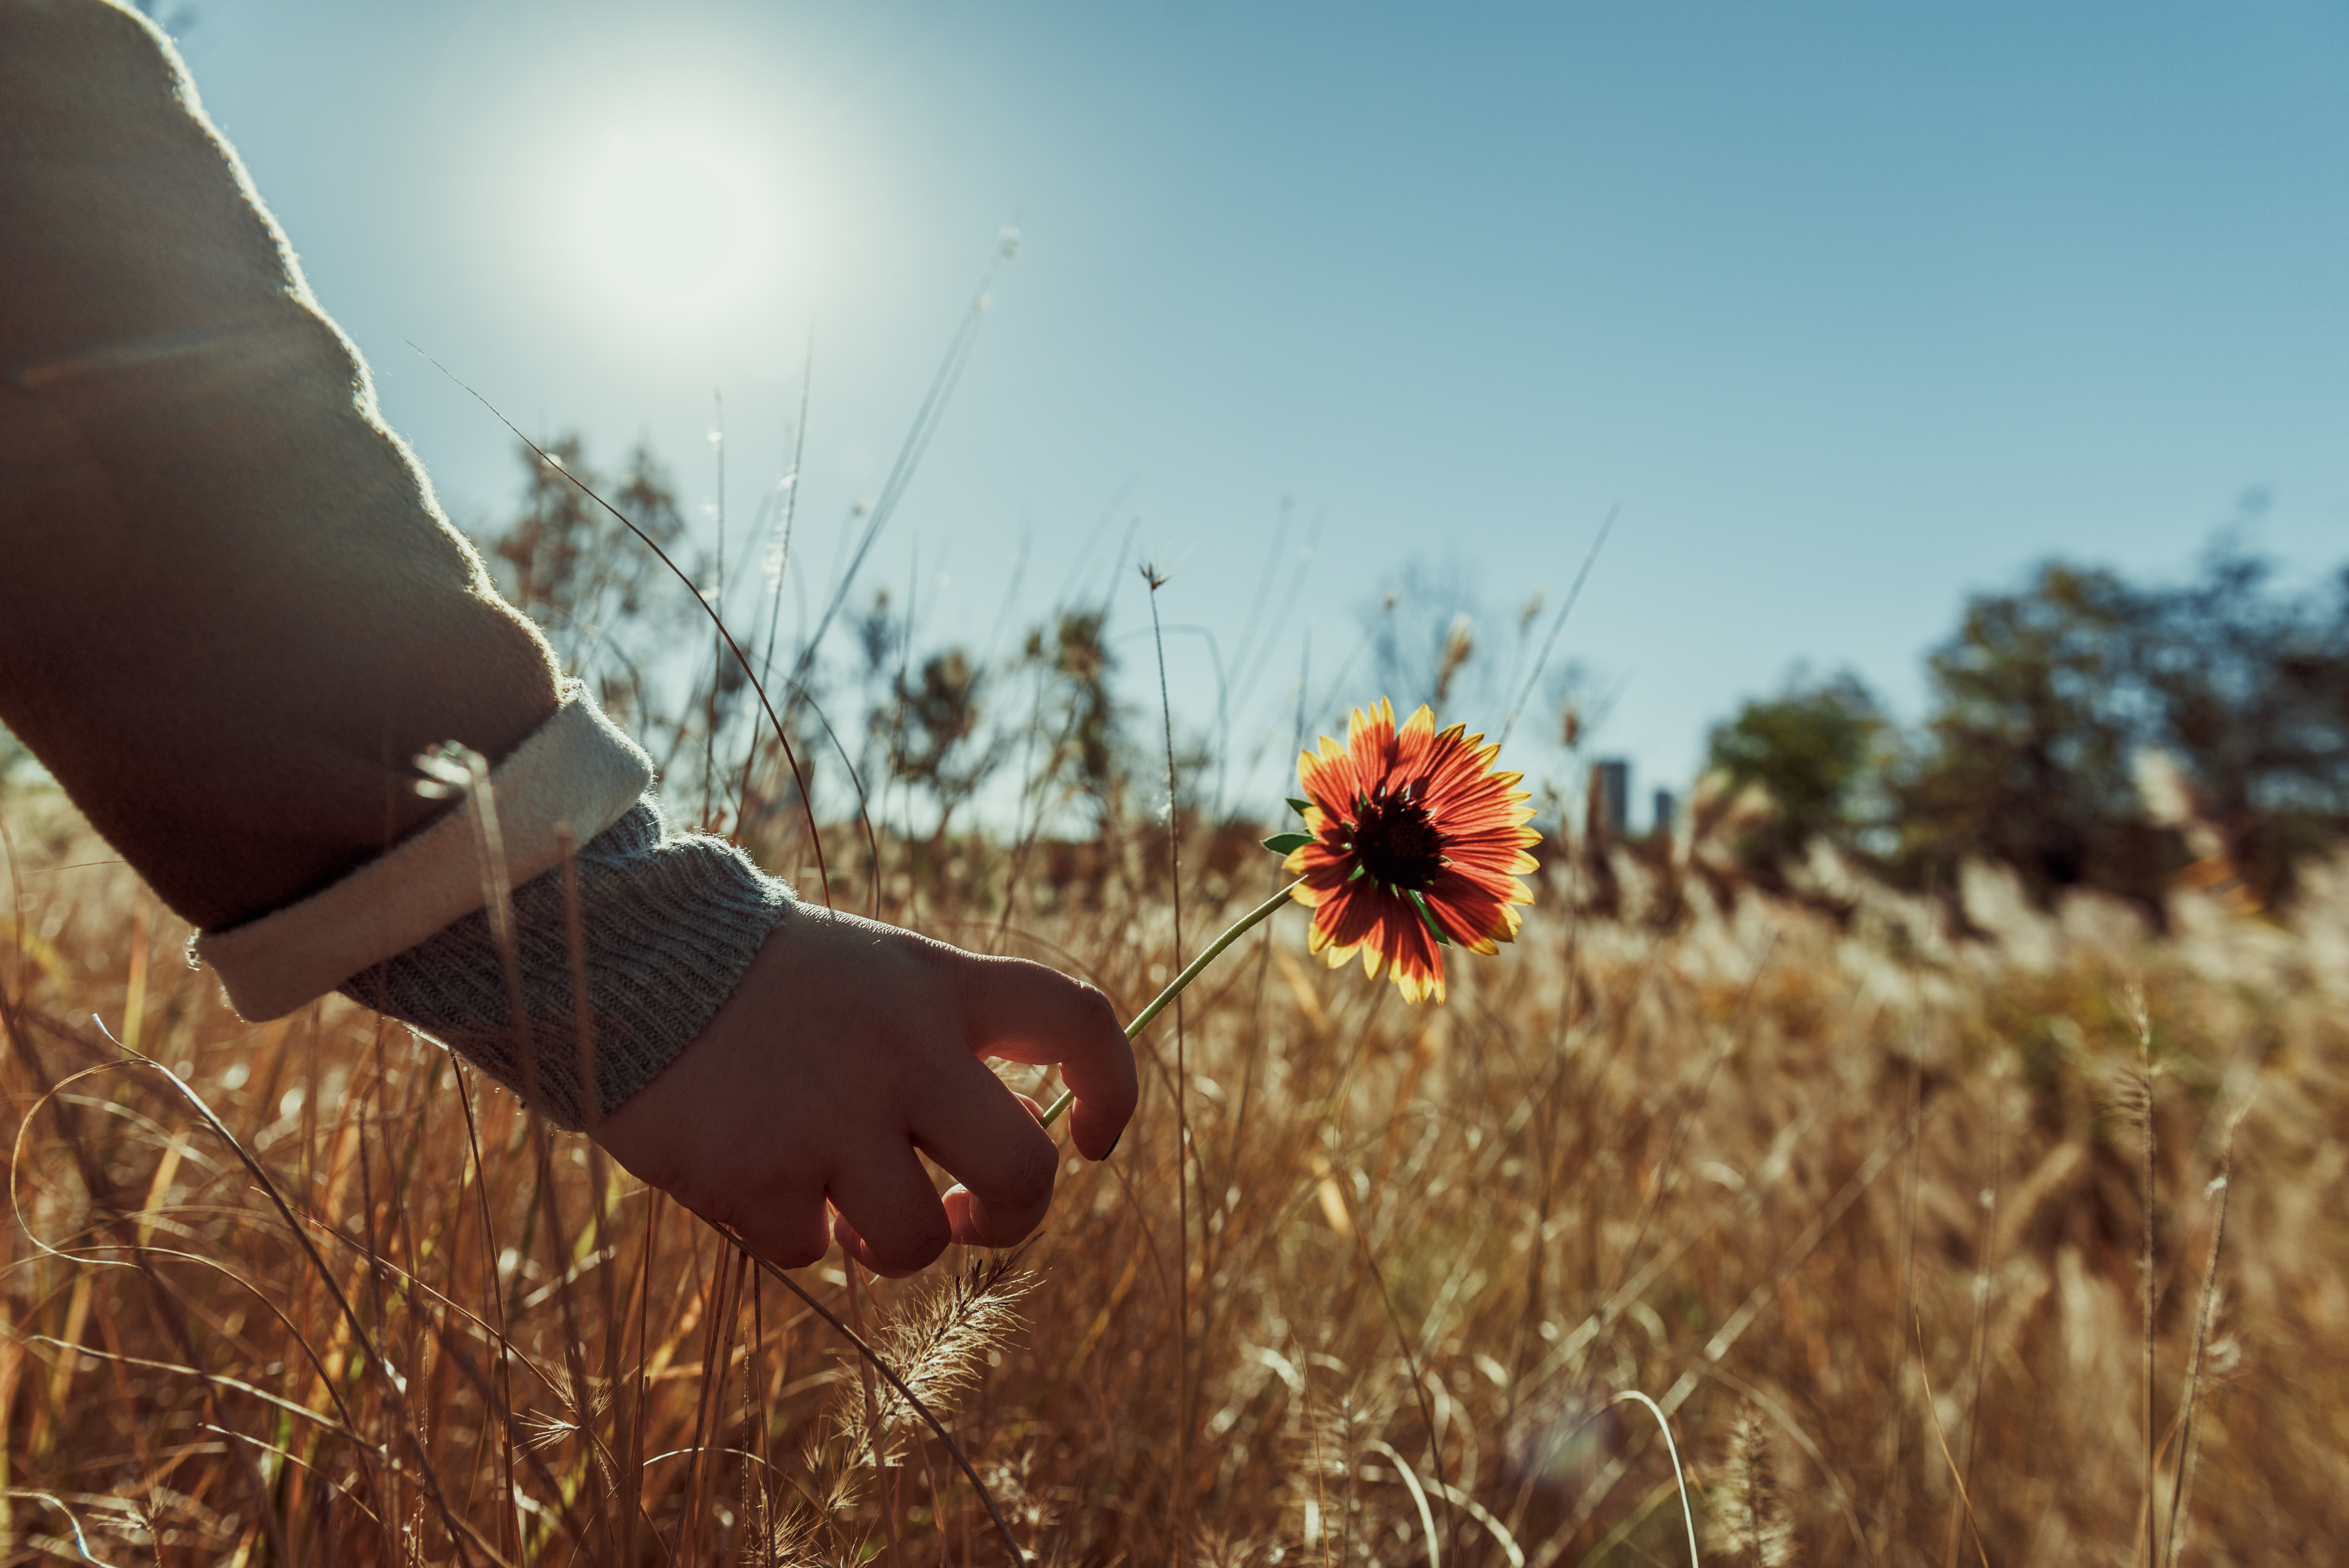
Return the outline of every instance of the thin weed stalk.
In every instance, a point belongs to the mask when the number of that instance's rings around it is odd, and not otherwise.
[[[2249,1106],[2233,1112],[2226,1121],[2218,1168],[2209,1184],[2214,1202],[2211,1241],[2197,1310],[2196,1331],[2181,1399],[2183,1428],[2180,1458],[2168,1520],[2166,1562],[2172,1568],[2182,1562],[2199,1452],[2201,1376],[2219,1300],[2219,1277],[2231,1187],[2235,1135]]]
[[[1961,1498],[1973,1480],[1987,1368],[1989,1323],[2002,1171],[2002,1078],[1993,1071],[1989,1110],[1991,1128],[1990,1181],[1980,1193],[1981,1234],[1972,1284],[1972,1320],[1968,1412],[1963,1444]],[[1953,1498],[1946,1534],[1945,1568],[1955,1568],[1961,1544],[1961,1508]]]
[[[2134,990],[2129,1002],[2139,1046],[2139,1071],[2131,1099],[2141,1142],[2139,1197],[2142,1219],[2140,1256],[2143,1446],[2143,1561],[2158,1565],[2157,1491],[2159,1433],[2156,1407],[2156,1321],[2158,1288],[2156,1245],[2156,1135],[2154,1108],[2154,1071],[2149,1016],[2142,990]]]
[[[1187,1560],[1190,1551],[1192,1496],[1187,1455],[1193,1423],[1191,1315],[1189,1302],[1192,1142],[1187,1109],[1190,1086],[1183,1001],[1179,990],[1174,995],[1175,1057],[1174,1097],[1177,1132],[1177,1346],[1174,1485],[1174,1492],[1173,1559],[1178,1565]],[[1167,579],[1146,564],[1140,571],[1147,585],[1162,700],[1166,779],[1167,849],[1172,921],[1173,969],[1182,973],[1182,899],[1178,787],[1158,594]]]
[[[1979,1525],[1963,1473],[1951,1450],[1933,1396],[1920,1317],[1912,1321],[1917,1339],[1920,1376],[1925,1390],[1925,1406],[1940,1451],[1947,1467],[1968,1530],[1983,1568],[1990,1568],[1990,1558],[1982,1542]]]
[[[760,677],[713,606],[704,598],[691,579],[654,539],[552,457],[483,396],[419,348],[416,351],[481,403],[540,460],[557,471],[647,546],[678,580],[709,616],[718,634],[742,671],[770,720],[799,791],[807,820],[809,841],[816,856],[820,884],[826,907],[833,904],[820,827],[813,815],[813,804],[784,724],[776,714]]]

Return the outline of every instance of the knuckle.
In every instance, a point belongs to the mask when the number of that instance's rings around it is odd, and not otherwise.
[[[1018,1246],[1034,1232],[1040,1220],[1025,1217],[1019,1217],[1008,1221],[1000,1218],[991,1218],[980,1239],[986,1246],[996,1249],[1007,1249]]]
[[[667,1184],[647,1182],[659,1187],[674,1201],[712,1225],[742,1233],[746,1220],[735,1189],[723,1182],[699,1179],[698,1175]]]
[[[927,1266],[942,1253],[952,1240],[951,1229],[942,1211],[908,1225],[885,1240],[867,1237],[867,1244],[874,1256],[894,1273],[910,1274]]]
[[[801,1205],[789,1202],[761,1202],[746,1197],[761,1186],[755,1176],[746,1171],[736,1183],[716,1182],[714,1188],[727,1196],[697,1212],[734,1232],[757,1254],[787,1270],[802,1269],[820,1260],[830,1248],[829,1228],[820,1212],[811,1216]]]
[[[810,1237],[802,1239],[774,1249],[771,1260],[785,1270],[798,1270],[811,1266],[822,1259],[829,1250],[829,1240]]]
[[[1058,1150],[1050,1140],[1040,1136],[1022,1140],[1005,1169],[1000,1197],[1003,1202],[1017,1209],[1032,1209],[1048,1203],[1055,1187],[1059,1161]]]
[[[1123,1036],[1123,1031],[1113,1006],[1105,994],[1089,984],[1083,984],[1079,1003],[1088,1024],[1100,1034]]]

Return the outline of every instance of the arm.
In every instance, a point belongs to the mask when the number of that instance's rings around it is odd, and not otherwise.
[[[812,1261],[831,1233],[869,1265],[900,1273],[927,1263],[950,1237],[1006,1245],[1040,1219],[1058,1164],[1050,1141],[978,1057],[1058,1062],[1081,1098],[1072,1123],[1080,1150],[1104,1156],[1135,1103],[1132,1057],[1101,995],[1038,965],[978,957],[886,927],[798,907],[728,845],[668,832],[647,799],[650,764],[559,678],[543,639],[497,596],[406,449],[381,423],[360,357],[328,319],[160,34],[110,0],[0,0],[0,714],[170,907],[202,929],[198,944],[247,1016],[276,1016],[336,987],[427,1029],[560,1118],[588,1126],[624,1163],[787,1264]],[[512,1028],[469,820],[413,792],[409,758],[451,738],[499,761],[492,790],[513,875],[526,1019]],[[591,1016],[574,1018],[556,847],[566,825],[581,841]],[[969,1184],[938,1201],[916,1149]]]
[[[411,832],[439,808],[408,788],[409,757],[450,738],[502,758],[556,710],[556,671],[544,641],[494,594],[478,558],[447,522],[409,452],[382,424],[359,356],[323,313],[236,161],[142,18],[96,0],[0,0],[0,714],[173,911],[206,930],[237,925],[324,887]]]

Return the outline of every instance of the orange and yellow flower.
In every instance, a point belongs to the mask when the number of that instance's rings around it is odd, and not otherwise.
[[[1440,941],[1490,954],[1520,928],[1516,905],[1532,903],[1532,893],[1517,874],[1535,869],[1528,792],[1515,788],[1522,775],[1491,770],[1499,749],[1456,724],[1438,734],[1423,705],[1398,729],[1390,702],[1382,697],[1374,709],[1352,713],[1344,748],[1326,737],[1299,761],[1308,842],[1288,853],[1285,869],[1303,879],[1291,896],[1315,909],[1309,944],[1335,968],[1360,953],[1371,978],[1386,965],[1407,1002],[1445,995]]]

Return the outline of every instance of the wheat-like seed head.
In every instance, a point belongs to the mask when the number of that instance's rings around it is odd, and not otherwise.
[[[786,1501],[779,1504],[771,1488],[761,1485],[755,1493],[753,1516],[745,1520],[739,1557],[742,1568],[823,1568],[824,1559],[818,1544],[822,1523],[815,1516]]]
[[[1753,1561],[1763,1568],[1780,1568],[1794,1561],[1795,1540],[1793,1522],[1778,1481],[1765,1423],[1760,1413],[1749,1407],[1738,1415],[1712,1491],[1716,1501],[1711,1549],[1723,1555]]]
[[[996,1460],[982,1466],[984,1479],[1007,1517],[1030,1539],[1040,1538],[1058,1522],[1061,1510],[1060,1501],[1042,1488],[1036,1470],[1037,1449],[1032,1446],[1023,1449],[1016,1460]]]
[[[876,1338],[875,1346],[916,1399],[941,1414],[975,1383],[979,1360],[1022,1325],[1016,1303],[1035,1287],[1033,1277],[1019,1269],[1017,1252],[976,1261],[941,1284],[920,1291],[907,1308],[891,1317]],[[834,1437],[864,1449],[877,1463],[886,1464],[895,1450],[890,1439],[915,1413],[903,1396],[885,1380],[876,1380],[872,1394],[878,1414],[868,1413],[861,1380],[844,1382],[833,1402],[828,1423]]]

